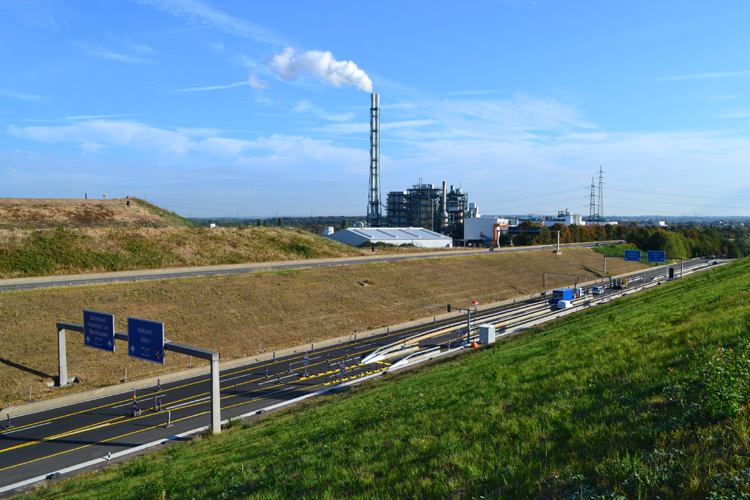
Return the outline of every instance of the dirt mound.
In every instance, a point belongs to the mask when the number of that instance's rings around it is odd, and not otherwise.
[[[109,199],[105,200],[0,198],[0,229],[42,229],[61,226],[73,228],[84,227],[168,227],[189,225],[189,221],[160,208],[138,199]]]

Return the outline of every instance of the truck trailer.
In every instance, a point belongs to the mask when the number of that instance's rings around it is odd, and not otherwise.
[[[623,289],[627,287],[629,283],[628,279],[626,278],[617,278],[613,280],[612,281],[612,288],[615,289]]]
[[[553,290],[552,297],[549,302],[556,303],[561,300],[565,300],[569,301],[583,296],[584,290],[580,286],[575,288],[565,288],[557,289]]]
[[[571,301],[574,297],[574,290],[569,288],[564,288],[558,289],[553,290],[551,302],[556,303],[562,300]]]

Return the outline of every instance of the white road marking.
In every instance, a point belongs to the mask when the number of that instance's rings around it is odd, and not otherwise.
[[[127,406],[132,406],[132,401],[130,401],[130,402],[123,404],[111,407],[110,408],[110,409],[114,409]],[[154,397],[137,399],[136,402],[146,401],[153,400],[156,396],[152,396]]]
[[[47,422],[45,423],[44,423],[28,427],[7,432],[4,432],[0,435],[5,435],[23,431],[39,427],[50,424],[52,422]]]
[[[97,425],[84,428],[68,432],[45,439],[47,440],[52,440],[61,438],[97,429],[111,425],[111,423],[105,423],[103,424]]]
[[[194,403],[207,400],[211,398],[210,397],[209,395],[208,397],[206,397],[190,401],[177,405],[166,407],[165,408],[166,410],[170,410],[176,408],[177,408],[188,405]]]
[[[275,377],[269,377],[269,380],[265,382],[262,382],[258,385],[262,385],[270,383],[277,382],[277,380]],[[290,374],[284,377],[280,377],[278,380],[283,380],[291,377],[300,376],[297,374]]]
[[[256,374],[251,373],[249,374],[241,375],[239,376],[227,379],[223,379],[220,381],[225,382],[238,379],[255,375]]]

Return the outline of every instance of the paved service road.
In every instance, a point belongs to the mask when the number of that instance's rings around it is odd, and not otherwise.
[[[208,424],[210,407],[210,377],[204,375],[163,385],[160,390],[140,390],[136,395],[137,407],[143,411],[141,416],[132,417],[132,393],[124,393],[12,418],[13,427],[0,431],[0,494],[10,494],[4,488],[22,481],[55,472],[69,466],[82,463],[147,443],[159,442]],[[466,317],[457,315],[434,323],[377,335],[365,334],[334,346],[309,351],[308,377],[304,377],[303,352],[271,361],[255,363],[223,371],[221,375],[221,403],[223,419],[258,411],[319,391],[333,388],[342,381],[348,381],[383,371],[392,360],[363,366],[359,361],[378,348],[408,337],[425,334],[418,344],[421,349],[437,347],[444,349],[460,344],[465,335]],[[536,298],[486,309],[472,316],[476,325],[486,322],[509,324],[531,316],[537,319],[541,316],[559,312],[544,298]],[[630,283],[652,283],[652,276],[664,275],[664,266],[639,273]],[[706,259],[685,262],[685,270],[706,268]],[[161,412],[154,409],[154,398],[161,399]],[[165,428],[170,411],[172,427]]]
[[[390,262],[419,259],[471,255],[489,253],[487,248],[479,249],[456,249],[452,250],[405,254],[392,254],[329,259],[314,259],[290,261],[183,268],[130,271],[105,273],[6,279],[0,281],[0,292],[55,287],[114,283],[205,276],[212,276],[308,268]],[[497,253],[555,249],[554,245],[525,247],[506,247],[495,249]],[[560,247],[595,247],[596,243],[589,242],[564,245]],[[600,242],[604,245],[616,244],[618,242]]]

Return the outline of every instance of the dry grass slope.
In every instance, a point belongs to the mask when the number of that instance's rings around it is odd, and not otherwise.
[[[347,257],[371,255],[370,250],[356,249],[300,229],[271,227],[252,227],[238,228],[169,227],[160,229],[146,228],[122,229],[58,229],[47,231],[16,231],[0,232],[0,278],[9,278],[193,266],[285,261],[302,259]],[[378,248],[378,253],[423,252],[427,249],[411,247]]]
[[[157,227],[188,226],[192,225],[189,221],[145,201],[136,198],[99,200],[89,199],[40,199],[18,198],[0,198],[0,229],[43,229],[63,226],[72,228],[87,227],[119,227],[142,226]],[[127,206],[127,201],[131,201],[131,206]]]
[[[268,351],[305,343],[309,334],[312,341],[331,338],[353,332],[357,324],[364,330],[425,317],[424,303],[468,304],[473,299],[483,304],[541,290],[543,272],[590,274],[590,269],[601,267],[602,256],[588,249],[566,249],[561,257],[545,251],[510,254],[494,254],[413,261],[254,274],[20,292],[0,294],[0,400],[22,401],[31,384],[34,399],[50,397],[53,393],[43,382],[57,374],[55,322],[60,321],[81,323],[83,308],[114,313],[118,330],[125,331],[128,315],[165,322],[167,337],[172,341],[220,351],[223,360],[255,354],[261,341]],[[79,335],[70,335],[68,342],[69,374],[81,377],[80,390],[116,383],[122,378],[126,367],[131,379],[187,368],[188,360],[178,355],[169,356],[165,367],[130,360],[122,348],[114,355],[85,348]],[[608,262],[610,272],[619,273],[644,267],[640,263]],[[366,280],[371,285],[363,288],[359,283]]]

